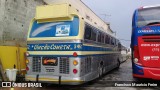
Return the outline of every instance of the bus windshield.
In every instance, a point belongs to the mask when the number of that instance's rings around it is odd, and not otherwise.
[[[78,17],[73,17],[75,18],[71,21],[54,22],[40,23],[39,23],[36,21],[34,21],[29,35],[30,38],[36,38],[51,37],[65,37],[72,36],[76,36],[78,35],[79,27],[79,21]]]
[[[139,9],[138,12],[138,22],[137,23],[138,27],[141,27],[155,24],[160,24],[160,15],[159,17],[160,13],[160,7],[153,7],[155,8],[151,8]]]

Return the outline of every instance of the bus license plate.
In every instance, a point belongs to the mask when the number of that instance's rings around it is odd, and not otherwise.
[[[43,58],[43,65],[56,66],[58,65],[58,59],[56,58]]]

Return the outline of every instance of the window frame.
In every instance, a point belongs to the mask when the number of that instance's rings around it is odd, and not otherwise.
[[[107,45],[118,46],[119,40],[116,38],[112,36],[107,33],[106,33],[103,31],[102,31],[99,29],[87,23],[86,22],[85,27],[84,31],[85,29],[84,34],[84,40],[86,40],[90,42],[93,42]],[[90,31],[90,38],[87,39],[86,37],[85,39],[86,29],[87,31],[86,27],[89,27],[90,29],[89,33]]]

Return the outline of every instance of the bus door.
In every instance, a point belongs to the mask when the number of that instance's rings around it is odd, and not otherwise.
[[[146,67],[160,68],[160,36],[142,36],[138,37],[138,46],[140,58],[141,64]]]

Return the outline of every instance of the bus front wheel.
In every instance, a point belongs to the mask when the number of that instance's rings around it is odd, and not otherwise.
[[[119,69],[120,65],[120,60],[118,58],[117,63],[117,69]]]

